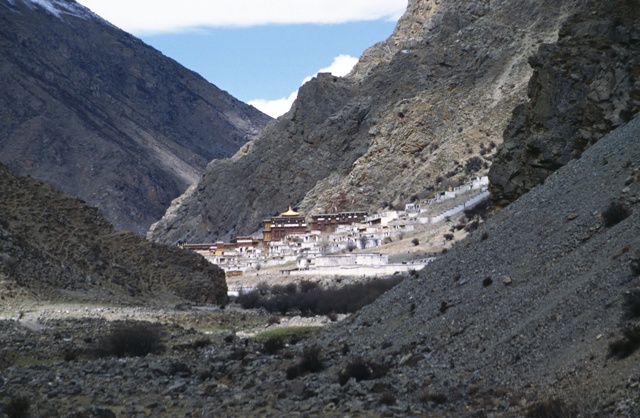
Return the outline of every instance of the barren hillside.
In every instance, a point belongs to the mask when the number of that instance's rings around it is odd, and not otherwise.
[[[213,159],[230,157],[271,119],[252,107],[242,103],[136,38],[109,24],[73,0],[0,0],[0,161],[19,174],[40,178],[94,205],[118,228],[144,234],[151,224],[160,218],[172,200],[198,179],[207,164]]]

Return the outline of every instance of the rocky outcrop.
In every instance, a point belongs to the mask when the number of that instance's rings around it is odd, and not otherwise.
[[[116,231],[100,214],[97,209],[76,198],[69,197],[48,184],[32,178],[18,176],[0,164],[0,282],[0,298],[12,300],[12,296],[19,295],[31,299],[57,301],[68,300],[99,303],[140,303],[144,302],[171,303],[187,300],[202,303],[225,304],[227,300],[227,288],[224,271],[192,252],[150,243],[132,232]]]
[[[640,110],[640,4],[621,0],[608,2],[590,2],[589,7],[577,13],[563,26],[557,43],[543,45],[529,61],[535,72],[528,86],[529,101],[515,109],[512,119],[504,134],[504,143],[499,149],[489,174],[493,201],[500,206],[505,206],[544,181],[549,175],[572,159],[577,158],[590,146],[610,131],[625,123]]]
[[[522,101],[531,72],[526,60],[541,43],[555,41],[560,23],[573,5],[572,1],[515,2],[510,0],[466,1],[412,0],[390,39],[369,49],[351,74],[343,79],[322,75],[302,88],[292,109],[229,160],[212,162],[199,184],[178,200],[162,220],[151,228],[149,238],[169,244],[182,240],[197,242],[220,239],[258,232],[261,220],[291,205],[306,214],[357,209],[372,211],[401,204],[415,196],[428,198],[434,192],[485,173],[515,104]]]
[[[107,23],[82,6],[70,0],[33,1],[29,0],[0,0],[0,160],[18,173],[43,179],[97,207],[118,228],[145,234],[151,223],[160,218],[172,200],[198,179],[207,164],[213,159],[230,157],[271,119],[254,108],[240,102],[139,40]]]

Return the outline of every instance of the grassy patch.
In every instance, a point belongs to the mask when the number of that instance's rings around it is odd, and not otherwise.
[[[285,341],[290,340],[294,338],[298,339],[305,338],[318,331],[321,327],[307,326],[299,326],[297,327],[277,327],[266,330],[254,336],[254,339],[259,342],[263,342],[270,339],[279,339]]]

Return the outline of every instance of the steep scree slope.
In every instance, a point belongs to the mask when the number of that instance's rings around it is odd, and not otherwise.
[[[628,121],[631,116],[640,111],[640,2],[623,1],[591,2],[590,7],[576,14],[563,26],[558,43],[545,45],[529,60],[535,71],[528,88],[529,102],[517,107],[489,173],[493,201],[500,206],[504,206],[546,179],[550,174],[573,158],[578,158],[584,150],[607,133]]]
[[[271,119],[252,107],[240,102],[134,37],[114,27],[71,0],[40,2],[28,0],[0,0],[0,160],[18,173],[27,174],[51,182],[61,189],[94,205],[118,228],[144,233],[153,222],[160,218],[172,200],[194,183],[211,160],[231,156]]]
[[[10,302],[12,295],[43,300],[63,300],[116,303],[121,302],[133,303],[160,301],[168,303],[186,299],[197,302],[227,303],[227,288],[223,271],[192,252],[150,243],[132,232],[117,231],[99,214],[97,209],[66,195],[47,183],[31,178],[17,176],[0,163],[0,265],[0,299]]]
[[[337,358],[345,342],[350,349],[349,358],[360,356],[391,368],[384,379],[375,383],[380,387],[391,387],[400,404],[424,408],[420,396],[429,404],[427,395],[445,394],[444,406],[430,405],[447,416],[474,416],[471,411],[500,412],[506,416],[524,416],[522,408],[554,396],[599,416],[634,417],[640,409],[637,393],[640,376],[640,350],[626,359],[608,358],[608,344],[620,338],[622,328],[640,322],[625,315],[625,294],[640,287],[640,277],[629,268],[632,260],[640,261],[640,116],[614,131],[587,150],[579,160],[574,160],[550,176],[546,182],[496,214],[469,237],[424,269],[417,279],[408,279],[356,315],[328,332],[318,343],[328,357]],[[613,202],[622,202],[631,214],[613,226],[605,227],[601,214]],[[323,391],[313,386],[308,391]]]
[[[560,23],[574,4],[573,0],[526,2],[507,0],[482,1],[412,0],[392,37],[368,50],[352,74],[344,78],[320,76],[303,86],[292,109],[231,160],[211,162],[199,184],[175,202],[162,220],[151,228],[149,238],[163,242],[214,240],[257,231],[261,220],[291,204],[307,214],[327,211],[360,209],[373,211],[389,205],[397,205],[415,196],[425,197],[434,191],[487,171],[488,163],[515,104],[522,101],[531,70],[526,61],[541,43],[555,40]]]

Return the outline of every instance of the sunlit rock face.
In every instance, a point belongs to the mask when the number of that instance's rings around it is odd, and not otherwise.
[[[628,122],[640,109],[640,5],[634,2],[616,1],[595,3],[571,17],[560,31],[558,43],[543,45],[529,61],[534,70],[528,89],[528,101],[516,108],[504,136],[504,143],[498,153],[490,172],[492,198],[497,205],[505,206],[544,181],[549,175],[572,159],[579,158],[586,149],[612,130]]]
[[[213,161],[198,184],[176,200],[163,219],[152,227],[149,238],[170,244],[181,240],[195,242],[229,238],[259,232],[260,221],[290,206],[308,216],[329,211],[362,210],[372,212],[387,207],[399,206],[412,199],[431,197],[436,192],[486,174],[514,107],[526,99],[526,87],[532,72],[528,59],[543,42],[555,42],[561,23],[574,7],[573,1],[410,1],[391,38],[366,50],[352,73],[343,78],[321,75],[303,86],[291,110],[263,131],[258,138],[245,146],[230,160]]]

